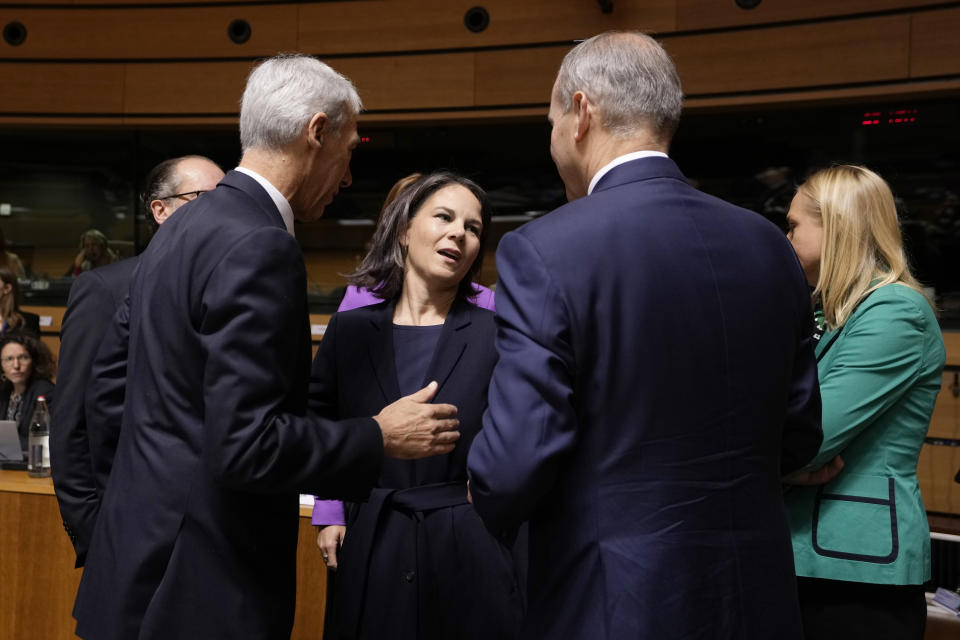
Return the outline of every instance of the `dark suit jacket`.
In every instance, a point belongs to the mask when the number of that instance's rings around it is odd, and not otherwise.
[[[453,453],[414,461],[384,459],[378,486],[398,488],[451,480],[466,480],[466,456],[470,443],[480,428],[480,420],[487,403],[486,389],[496,356],[493,350],[494,328],[493,313],[466,302],[456,302],[450,311],[423,384],[436,380],[440,386],[432,402],[457,405],[461,437]],[[375,305],[335,314],[325,334],[311,371],[309,407],[321,416],[337,419],[374,415],[401,397],[397,379],[393,340],[394,303],[382,302]]]
[[[93,470],[85,411],[84,395],[94,357],[106,330],[126,294],[137,259],[132,258],[82,273],[72,284],[62,325],[58,369],[58,401],[53,408],[50,440],[51,454],[56,463],[52,469],[53,481],[65,530],[73,543],[77,556],[76,566],[83,566],[93,529],[108,470],[102,469],[96,475]],[[105,457],[111,460],[116,438],[107,438],[111,453]]]
[[[34,378],[25,391],[21,403],[20,413],[17,423],[17,428],[22,450],[27,451],[30,424],[36,405],[36,401],[39,396],[44,396],[48,407],[54,406],[53,400],[54,384],[47,380]],[[0,390],[0,419],[6,419],[6,412],[9,405],[10,394],[12,387],[9,382],[4,382]]]
[[[254,179],[231,171],[214,191],[187,205],[159,229],[135,269],[128,297],[101,343],[87,397],[88,421],[112,430],[122,415],[120,435],[74,609],[79,636],[89,639],[245,638],[262,640],[288,637],[293,621],[300,492],[362,500],[379,475],[383,444],[378,426],[370,417],[332,423],[307,412],[310,343],[305,270],[297,242],[286,230],[274,203]]]
[[[812,318],[808,288],[792,248],[779,230],[759,216],[694,190],[669,158],[644,158],[617,166],[601,179],[591,196],[574,201],[502,238],[497,255],[498,363],[491,382],[489,409],[468,458],[475,508],[495,532],[530,520],[529,606],[524,638],[728,638],[736,640],[801,637],[789,534],[780,487],[781,476],[811,458],[820,443],[819,396],[810,334]]]
[[[440,385],[433,401],[457,406],[461,437],[452,453],[414,461],[386,459],[372,499],[351,509],[333,593],[333,603],[327,612],[325,638],[465,639],[469,638],[506,640],[517,636],[522,608],[521,595],[510,555],[486,530],[466,498],[466,457],[470,444],[480,429],[490,376],[495,362],[493,313],[460,300],[451,308],[421,386],[435,379]],[[310,408],[333,419],[375,414],[400,397],[394,346],[393,303],[383,303],[333,315],[313,365],[310,389]],[[459,497],[438,502],[434,490],[442,487]]]

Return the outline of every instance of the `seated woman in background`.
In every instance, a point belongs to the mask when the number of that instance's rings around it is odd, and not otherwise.
[[[35,314],[21,310],[19,306],[20,294],[17,276],[10,268],[0,266],[0,336],[12,332],[17,331],[29,333],[36,337],[40,336],[39,316]]]
[[[67,275],[78,275],[83,272],[118,261],[119,255],[109,248],[109,243],[105,235],[97,229],[90,229],[82,234],[80,238],[80,251],[76,257],[71,270]]]
[[[822,334],[816,349],[823,407],[823,444],[807,469],[843,469],[825,485],[796,487],[786,493],[805,634],[808,639],[868,637],[872,639],[920,640],[925,633],[926,605],[922,585],[931,575],[928,524],[916,474],[918,459],[941,383],[945,349],[933,305],[908,268],[891,189],[877,174],[860,166],[837,166],[814,173],[798,190],[788,214],[789,236],[822,310]]]
[[[0,366],[2,366],[2,384],[0,384],[0,419],[16,421],[22,449],[27,449],[30,420],[34,411],[37,397],[44,396],[50,406],[53,400],[54,385],[51,381],[54,375],[54,365],[52,356],[44,344],[34,337],[18,332],[3,335],[0,339]]]
[[[20,259],[15,253],[11,252],[7,249],[7,244],[1,228],[0,231],[0,268],[7,268],[19,279],[26,279],[26,273],[23,265]]]
[[[419,390],[432,380],[440,384],[433,401],[456,405],[461,437],[451,453],[415,461],[384,459],[379,483],[365,503],[348,506],[346,527],[328,526],[321,531],[321,547],[328,565],[338,567],[324,638],[375,638],[500,639],[517,637],[521,615],[521,595],[510,552],[490,535],[467,499],[466,455],[486,407],[488,385],[496,359],[493,314],[466,301],[476,293],[471,279],[479,270],[490,217],[484,192],[471,181],[448,172],[424,176],[409,186],[385,209],[370,250],[350,282],[378,292],[383,302],[332,316],[314,362],[310,390],[310,408],[321,415],[338,419],[375,414],[396,399]]]

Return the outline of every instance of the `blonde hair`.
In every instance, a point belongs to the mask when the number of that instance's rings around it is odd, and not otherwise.
[[[912,288],[925,297],[930,305],[935,306],[910,271],[902,240],[893,194],[888,184],[876,173],[864,167],[855,165],[839,165],[815,172],[798,190],[806,199],[806,211],[820,220],[823,228],[819,275],[813,296],[820,298],[827,326],[832,329],[842,327],[861,301],[873,291],[884,285],[896,283]]]

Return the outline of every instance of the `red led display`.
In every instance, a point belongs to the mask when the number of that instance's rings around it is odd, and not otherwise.
[[[917,121],[918,109],[892,109],[885,112],[881,111],[872,111],[864,112],[861,119],[861,126],[872,126],[884,124],[891,125],[898,125],[914,123]]]

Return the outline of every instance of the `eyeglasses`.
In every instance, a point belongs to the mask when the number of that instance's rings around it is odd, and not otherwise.
[[[19,363],[24,364],[28,363],[32,361],[32,357],[28,354],[21,354],[17,356],[7,356],[2,358],[2,363],[6,365],[11,364],[15,361],[19,361]]]
[[[158,197],[157,199],[161,200],[166,199],[171,199],[180,197],[186,199],[187,201],[191,201],[197,198],[201,195],[207,192],[207,190],[197,190],[193,191],[189,191],[187,192]],[[187,197],[189,196],[194,196],[191,198]]]

